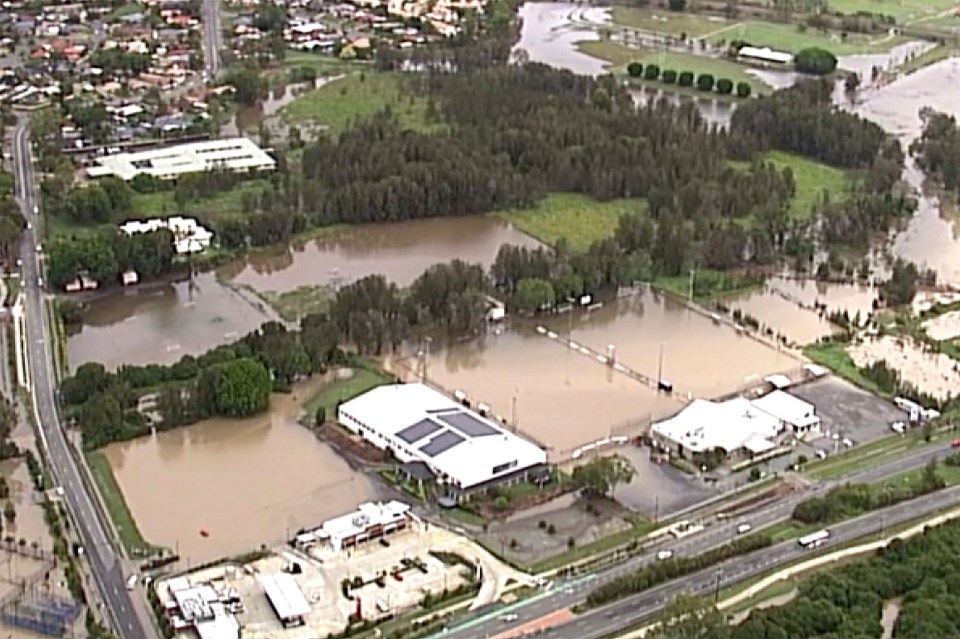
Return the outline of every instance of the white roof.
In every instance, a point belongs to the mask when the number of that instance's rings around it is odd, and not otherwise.
[[[260,575],[259,580],[265,594],[270,601],[281,620],[294,619],[308,615],[311,609],[301,590],[292,576],[287,573],[276,573],[272,575]]]
[[[799,427],[809,426],[820,421],[814,405],[799,398],[780,390],[776,390],[752,402],[754,406],[786,423]]]
[[[136,152],[115,154],[96,158],[97,166],[89,168],[86,172],[94,178],[112,174],[127,181],[142,173],[165,179],[171,179],[183,174],[199,172],[220,168],[236,171],[255,170],[273,170],[276,166],[275,160],[245,136],[183,144]]]
[[[321,528],[321,537],[338,538],[342,539],[362,533],[371,526],[388,524],[396,522],[404,518],[410,509],[409,505],[395,500],[387,503],[379,503],[367,502],[360,505],[356,511],[324,522]]]
[[[679,444],[691,452],[703,452],[719,448],[728,452],[747,447],[749,441],[751,448],[759,448],[758,439],[771,440],[782,430],[780,420],[752,405],[748,400],[739,397],[722,402],[697,399],[672,418],[653,424],[653,432]]]
[[[790,378],[788,376],[780,374],[776,374],[765,377],[764,381],[771,384],[774,388],[782,390],[792,385]]]
[[[340,406],[338,416],[343,423],[345,416],[384,438],[401,461],[422,461],[436,473],[451,479],[462,488],[469,488],[510,472],[514,472],[546,462],[546,452],[538,446],[503,428],[496,423],[468,409],[444,395],[420,383],[380,386]]]
[[[773,50],[767,47],[760,48],[749,46],[744,46],[739,49],[739,56],[744,57],[753,58],[761,60],[784,64],[790,63],[793,59],[793,55],[788,53]]]
[[[231,614],[217,614],[212,620],[197,622],[194,626],[200,639],[239,639],[240,635],[240,627],[235,617]]]

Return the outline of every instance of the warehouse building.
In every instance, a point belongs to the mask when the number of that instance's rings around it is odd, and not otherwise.
[[[231,138],[188,143],[141,151],[108,155],[95,158],[96,165],[88,168],[87,173],[91,178],[115,176],[128,181],[143,173],[164,180],[171,180],[185,174],[216,170],[236,172],[261,171],[273,171],[276,167],[276,160],[246,137]]]
[[[339,423],[379,449],[389,451],[402,463],[422,462],[448,496],[457,498],[466,493],[500,483],[526,479],[529,473],[544,468],[547,456],[543,449],[423,384],[414,383],[381,386],[339,406],[337,415]]]

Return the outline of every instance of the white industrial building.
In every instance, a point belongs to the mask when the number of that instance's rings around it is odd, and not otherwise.
[[[720,402],[697,399],[674,416],[651,426],[651,436],[662,445],[683,454],[699,454],[718,449],[728,454],[743,452],[750,456],[761,455],[777,448],[776,438],[787,432],[800,436],[819,431],[821,421],[812,404],[782,391],[776,390],[754,401],[739,397]]]
[[[95,159],[97,165],[86,169],[90,177],[116,176],[124,180],[132,180],[136,175],[144,174],[167,180],[174,179],[185,174],[216,170],[237,172],[258,171],[270,171],[276,169],[276,160],[245,136],[223,139],[188,143],[148,150],[102,156]]]
[[[177,254],[198,253],[209,247],[212,241],[213,233],[201,225],[196,219],[176,216],[165,219],[157,218],[129,221],[121,225],[120,229],[128,235],[150,232],[168,228],[174,236],[174,247]]]
[[[548,457],[543,449],[421,383],[382,385],[354,399],[344,403],[338,409],[338,422],[381,450],[388,450],[401,462],[421,462],[445,488],[448,496],[455,496],[493,484],[525,478],[529,471],[542,468]]]
[[[168,585],[172,598],[168,603],[166,611],[174,631],[183,631],[192,627],[200,639],[240,639],[240,625],[228,608],[232,604],[239,602],[239,595],[234,591],[219,591],[209,584],[191,585],[186,577],[179,577],[169,580]]]
[[[303,625],[305,616],[309,615],[311,608],[302,591],[291,574],[285,573],[278,573],[271,575],[262,575],[257,578],[272,608],[284,627],[293,627]]]

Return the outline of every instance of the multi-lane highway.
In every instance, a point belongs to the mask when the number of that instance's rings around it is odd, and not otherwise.
[[[558,610],[571,607],[583,601],[588,593],[598,585],[655,561],[652,554],[648,553],[596,573],[559,582],[550,590],[507,606],[475,613],[448,628],[443,634],[443,639],[482,639],[533,621]],[[655,612],[677,592],[694,592],[704,575],[695,575],[624,600],[610,607],[577,617],[572,623],[551,631],[557,636],[566,639],[585,639],[604,635],[615,629],[630,626]],[[737,535],[737,526],[747,521],[756,529],[787,519],[800,501],[822,494],[840,482],[829,482],[819,487],[783,498],[762,509],[726,523],[717,522],[695,535],[666,543],[657,548],[672,550],[677,557],[695,555],[728,542]],[[960,486],[936,493],[863,518],[831,527],[835,540],[851,539],[879,528],[881,517],[888,526],[960,502]],[[945,443],[927,447],[903,456],[879,463],[844,478],[844,482],[873,482],[925,466],[932,458],[941,457],[950,451],[950,445]],[[778,564],[795,559],[799,547],[792,541],[725,564],[722,576],[722,586],[774,568]],[[631,611],[635,608],[644,614],[620,613],[621,608]],[[710,586],[715,586],[716,576],[710,571]],[[501,618],[507,613],[511,615],[508,623]],[[596,628],[605,628],[604,632],[594,634]],[[906,512],[906,516],[894,515]]]
[[[219,0],[202,0],[201,15],[202,37],[202,46],[206,73],[211,80],[219,74],[222,63],[221,59],[222,39],[219,10]]]
[[[35,233],[37,226],[37,203],[27,118],[22,118],[13,134],[13,159],[18,201],[29,226],[23,233],[20,249],[26,332],[26,352],[32,385],[33,407],[42,444],[46,452],[52,473],[64,491],[65,500],[73,519],[91,569],[114,625],[124,639],[143,639],[157,635],[152,625],[145,629],[139,618],[126,588],[126,580],[119,556],[109,538],[104,518],[87,484],[61,425],[57,408],[53,354],[54,343],[47,320],[47,308],[43,295],[43,274],[42,257]]]

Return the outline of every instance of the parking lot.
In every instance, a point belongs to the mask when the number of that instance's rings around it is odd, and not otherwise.
[[[647,447],[624,446],[616,451],[631,461],[636,472],[634,479],[628,484],[619,486],[615,489],[614,496],[624,506],[651,519],[667,517],[676,512],[683,510],[720,492],[717,488],[685,473],[667,463],[657,464],[650,460],[651,449]]]

